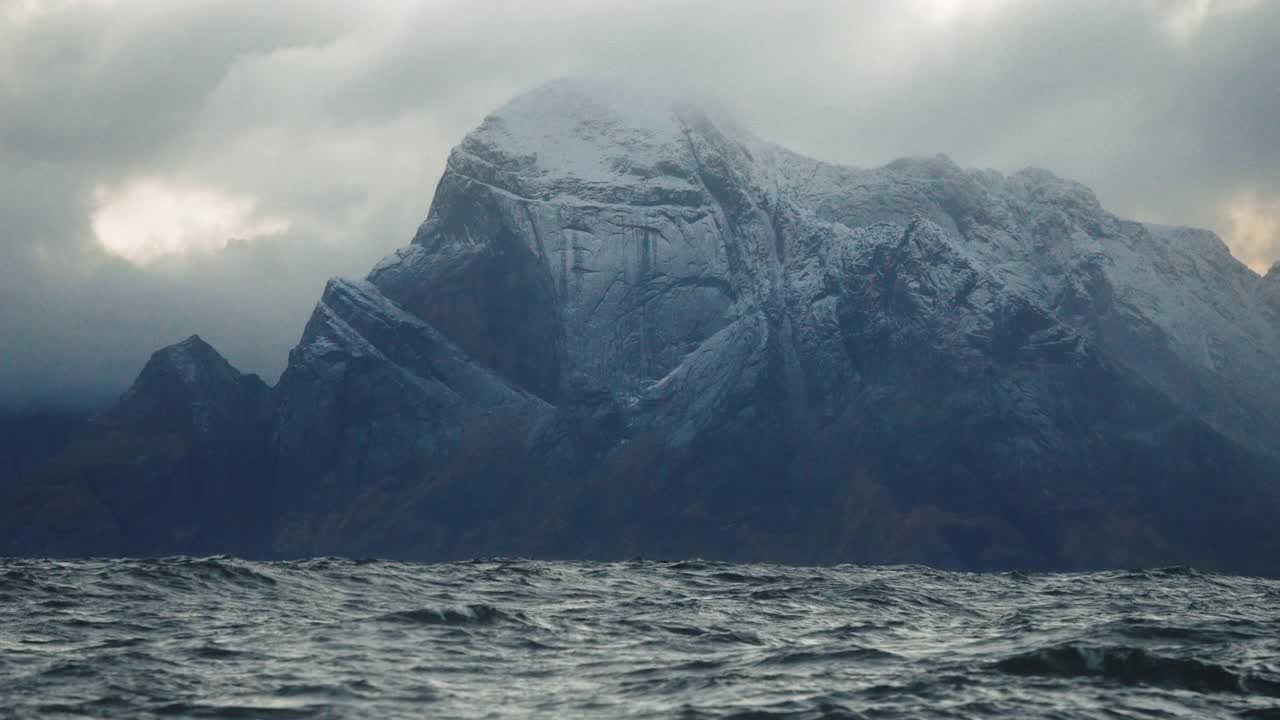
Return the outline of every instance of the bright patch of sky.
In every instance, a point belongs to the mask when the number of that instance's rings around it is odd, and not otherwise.
[[[131,181],[119,187],[99,187],[94,193],[93,231],[99,243],[110,252],[138,265],[146,265],[170,255],[221,250],[232,240],[250,240],[284,233],[290,228],[287,220],[263,217],[257,214],[254,199],[157,178],[145,178]]]
[[[1256,193],[1251,192],[1235,197],[1227,203],[1225,213],[1228,224],[1225,239],[1236,257],[1260,274],[1265,274],[1277,259],[1275,250],[1280,241],[1280,201],[1263,199]]]

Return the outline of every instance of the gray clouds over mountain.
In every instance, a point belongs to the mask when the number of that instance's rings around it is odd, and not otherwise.
[[[1115,3],[930,0],[896,3],[382,3],[213,1],[3,0],[0,14],[0,403],[88,403],[122,389],[153,349],[198,331],[240,367],[274,380],[329,274],[362,275],[379,256],[407,241],[424,215],[449,149],[489,112],[515,93],[560,75],[605,72],[637,87],[691,94],[722,107],[761,135],[818,158],[859,165],[878,165],[899,156],[946,152],[962,165],[1012,170],[1039,165],[1092,186],[1109,210],[1139,219],[1210,227],[1223,235],[1241,260],[1260,270],[1280,256],[1280,36],[1280,3],[1204,0]]]

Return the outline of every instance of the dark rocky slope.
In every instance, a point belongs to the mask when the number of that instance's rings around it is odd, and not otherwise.
[[[241,374],[199,337],[195,336],[155,353],[128,392],[57,456],[31,474],[10,495],[2,516],[6,553],[30,555],[142,555],[235,553],[260,555],[269,538],[271,436],[274,411],[269,388],[257,376]]]
[[[1280,339],[1274,277],[1259,279],[1208,232],[1128,223],[1105,212],[1086,188],[1038,170],[1008,175],[962,170],[944,158],[905,160],[871,171],[828,165],[767,145],[692,108],[620,98],[585,83],[558,83],[517,99],[488,119],[453,152],[428,217],[411,244],[377,265],[366,281],[331,280],[274,391],[209,358],[187,365],[162,360],[194,348],[161,351],[122,401],[81,444],[120,452],[112,458],[69,452],[24,491],[23,514],[0,519],[0,542],[23,552],[113,553],[223,551],[268,556],[345,554],[441,559],[493,554],[604,558],[701,556],[795,562],[916,562],[967,568],[1062,568],[1170,564],[1280,574],[1280,457]],[[161,374],[156,364],[201,370]]]

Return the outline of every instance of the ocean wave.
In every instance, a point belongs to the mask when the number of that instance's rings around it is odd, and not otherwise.
[[[1280,698],[1280,683],[1240,672],[1221,665],[1189,657],[1166,657],[1135,647],[1100,647],[1074,643],[1069,643],[1016,654],[996,662],[993,666],[999,671],[1013,675],[1061,677],[1097,677],[1128,685],[1145,685],[1208,693],[1248,693]]]
[[[212,586],[238,587],[253,590],[257,590],[275,587],[279,582],[264,568],[248,562],[225,556],[198,558],[175,557],[158,559],[153,561],[121,561],[104,569],[103,573],[115,578],[123,577],[161,587],[182,590],[190,590]]]
[[[813,663],[823,663],[857,661],[862,662],[881,662],[901,659],[899,655],[885,650],[867,647],[852,646],[818,650],[807,650],[778,653],[761,659],[758,664],[763,665],[789,665]]]
[[[484,625],[506,621],[524,621],[518,613],[511,613],[490,605],[479,604],[457,607],[426,607],[407,610],[390,612],[377,616],[372,619],[382,622],[416,625]]]

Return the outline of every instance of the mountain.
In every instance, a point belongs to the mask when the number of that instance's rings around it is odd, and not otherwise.
[[[763,141],[692,104],[638,98],[585,81],[562,81],[517,98],[489,117],[452,152],[428,216],[409,245],[382,260],[363,281],[330,280],[278,385],[269,391],[193,340],[157,354],[129,393],[81,442],[119,456],[68,451],[25,487],[22,519],[0,513],[0,545],[21,552],[186,552],[195,547],[273,557],[334,554],[443,559],[491,554],[598,558],[699,556],[792,562],[917,562],[963,568],[1069,568],[1172,564],[1280,575],[1280,376],[1279,273],[1258,278],[1209,232],[1128,222],[1106,212],[1087,188],[1038,169],[1012,174],[962,170],[945,157],[906,159],[872,170],[814,161]]]
[[[4,549],[12,555],[122,555],[259,553],[268,540],[271,439],[274,409],[270,388],[254,375],[242,375],[197,335],[154,353],[131,388],[113,406],[90,421],[90,428],[13,491],[3,512]]]

